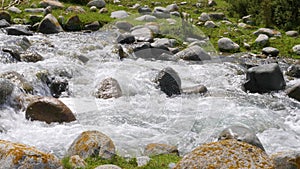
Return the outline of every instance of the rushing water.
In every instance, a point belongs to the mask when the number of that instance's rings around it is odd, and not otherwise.
[[[34,85],[37,95],[50,95],[35,75],[39,70],[47,70],[53,74],[58,71],[63,71],[73,77],[69,80],[70,97],[62,97],[61,100],[72,109],[77,119],[75,122],[63,124],[47,124],[42,122],[26,120],[24,111],[16,112],[10,108],[2,108],[0,115],[0,125],[8,132],[0,133],[0,139],[23,143],[34,146],[46,152],[52,152],[59,156],[63,156],[72,142],[82,131],[91,130],[98,130],[111,137],[115,144],[118,152],[122,155],[137,156],[141,155],[145,146],[149,143],[165,143],[178,146],[181,153],[187,153],[200,144],[216,140],[218,133],[224,128],[234,124],[247,125],[254,130],[268,153],[289,150],[300,150],[300,104],[284,95],[284,92],[265,94],[249,94],[242,91],[241,86],[245,79],[245,74],[240,75],[238,66],[233,63],[225,63],[220,61],[211,63],[190,63],[182,61],[175,62],[169,61],[158,61],[139,59],[125,59],[121,61],[114,51],[115,33],[98,31],[93,33],[62,33],[54,35],[44,35],[38,34],[28,38],[32,44],[29,50],[35,50],[46,59],[36,63],[30,63],[20,62],[0,65],[0,72],[14,70],[21,74]],[[159,70],[169,66],[176,70],[181,78],[183,87],[204,84],[210,92],[206,95],[185,95],[169,98],[157,88],[153,81]],[[100,81],[108,77],[112,77],[118,80],[123,92],[123,96],[116,99],[95,99],[92,94]],[[13,41],[23,38],[0,34],[0,46],[5,47]],[[89,59],[85,64],[80,60],[81,55]],[[288,81],[288,86],[297,82],[295,81]]]

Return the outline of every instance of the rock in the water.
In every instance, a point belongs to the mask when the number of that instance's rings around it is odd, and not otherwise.
[[[150,29],[146,27],[141,27],[143,28],[139,28],[132,31],[131,33],[135,38],[137,41],[152,42],[154,37],[153,33]]]
[[[34,34],[32,32],[27,30],[23,27],[7,27],[6,30],[8,35],[14,35],[18,36],[22,35],[31,36]]]
[[[196,85],[198,86],[188,87],[182,88],[182,93],[185,94],[203,94],[207,92],[208,91],[206,87],[203,85]]]
[[[60,9],[64,8],[64,6],[61,2],[54,0],[42,0],[39,4],[41,7],[46,8],[49,6],[53,9]]]
[[[0,104],[3,104],[7,99],[7,97],[11,95],[13,91],[14,87],[13,82],[12,84],[9,80],[1,78],[0,78]]]
[[[117,42],[121,44],[130,44],[135,42],[135,37],[132,35],[128,33],[124,33],[126,34],[120,34],[117,38]]]
[[[157,20],[158,19],[154,16],[150,15],[144,15],[142,16],[141,16],[135,19],[135,20],[140,21],[149,22],[153,22]]]
[[[295,85],[294,86],[286,90],[286,92],[288,96],[297,100],[300,101],[300,83],[299,83]]]
[[[242,141],[258,147],[265,151],[265,150],[263,146],[258,138],[254,132],[248,128],[247,127],[235,125],[236,126],[231,126],[224,129],[219,135],[218,140],[236,139],[238,141]]]
[[[292,49],[295,54],[300,55],[300,44],[298,45],[293,46],[293,48]]]
[[[273,169],[274,167],[273,161],[267,156],[264,151],[257,147],[244,142],[240,142],[236,140],[233,139],[229,140],[225,140],[204,144],[198,147],[190,153],[184,156],[182,160],[177,163],[175,169],[192,169],[213,168],[244,168],[267,169]]]
[[[164,154],[174,154],[179,155],[179,152],[176,146],[173,146],[166,144],[151,143],[146,146],[144,151],[144,155],[149,156],[154,156]]]
[[[5,19],[1,19],[0,22],[0,28],[3,28],[11,26],[10,25]]]
[[[89,7],[95,6],[99,9],[103,8],[104,6],[105,8],[106,2],[103,0],[92,0],[86,5]]]
[[[82,133],[73,141],[73,142],[69,148],[67,154],[68,155],[70,156],[75,155],[79,155],[81,158],[85,159],[89,157],[99,157],[107,159],[111,159],[115,154],[116,153],[114,144],[110,138],[104,134],[98,131],[86,131]]]
[[[271,155],[271,157],[274,162],[275,168],[278,169],[299,169],[300,165],[300,153],[298,152],[292,151],[288,151],[286,152],[281,152],[274,154]]]
[[[85,30],[88,30],[95,31],[99,30],[101,26],[99,22],[97,21],[95,21],[91,23],[84,26]]]
[[[77,120],[72,112],[64,103],[59,100],[55,98],[47,97],[42,97],[32,101],[28,106],[25,113],[26,115],[26,119],[34,120],[43,121],[47,123],[57,122],[61,123],[66,122],[71,122]]]
[[[256,44],[260,46],[264,46],[268,45],[269,41],[269,37],[267,35],[263,34],[259,34],[255,41],[255,45]]]
[[[286,75],[293,77],[300,78],[300,64],[296,64],[298,65],[293,65],[289,66],[287,70]]]
[[[120,11],[116,11],[112,12],[110,17],[113,18],[117,19],[121,19],[125,18],[129,16],[127,12],[123,10],[118,10]]]
[[[277,57],[279,53],[279,50],[277,48],[271,47],[266,47],[262,49],[262,54],[267,55],[265,56]]]
[[[250,68],[247,72],[246,78],[246,82],[244,85],[245,90],[254,93],[259,92],[257,93],[262,93],[267,92],[276,91],[284,89],[286,84],[279,66],[275,62],[271,64],[263,65]]]
[[[130,31],[130,29],[134,26],[130,23],[125,21],[117,21],[115,24],[117,28],[125,31]]]
[[[4,19],[8,22],[10,23],[11,19],[11,14],[10,16],[9,12],[5,11],[0,11],[0,20]]]
[[[176,57],[174,58],[179,58],[185,60],[197,61],[201,61],[210,60],[211,59],[210,55],[199,46],[198,45],[194,45],[192,46],[191,46],[181,51],[174,55]]]
[[[0,74],[0,78],[3,78],[8,80],[20,88],[27,93],[32,93],[33,91],[33,87],[24,77],[24,76],[14,71],[8,71],[10,72],[5,72]]]
[[[160,88],[161,92],[162,91],[169,96],[169,97],[173,95],[177,95],[181,94],[181,80],[179,76],[175,70],[169,67],[166,68],[160,71],[158,75],[155,80],[158,84]]]
[[[261,34],[264,34],[268,36],[268,37],[279,36],[282,34],[278,31],[267,28],[259,28],[258,30],[253,33],[253,34],[257,36]]]
[[[14,6],[11,7],[10,8],[9,6],[8,11],[13,13],[20,14],[22,11],[18,8]]]
[[[44,169],[55,169],[62,168],[62,166],[59,159],[53,155],[40,151],[33,147],[29,147],[29,146],[23,144],[15,143],[3,140],[0,140],[0,164],[1,164],[0,168],[3,169]]]
[[[71,164],[72,168],[85,168],[87,164],[86,163],[79,155],[74,155],[70,157],[69,162]]]
[[[50,34],[62,32],[63,30],[61,26],[57,20],[52,14],[48,14],[41,22],[38,28],[38,32],[40,32],[46,34]]]
[[[231,40],[232,39],[227,38],[222,38],[218,40],[218,46],[220,51],[229,52],[234,52],[239,50],[240,46]]]
[[[96,169],[123,169],[118,166],[110,164],[105,164],[107,165],[102,165],[95,168]]]
[[[297,37],[299,35],[298,31],[287,31],[286,34],[287,36],[292,37]]]
[[[98,87],[96,92],[95,93],[96,98],[101,98],[106,99],[113,98],[117,98],[122,96],[122,91],[119,84],[117,80],[113,78],[107,78],[100,82],[99,87]]]
[[[80,31],[82,28],[82,23],[78,16],[77,15],[73,15],[75,16],[70,17],[67,21],[64,28],[68,31]]]
[[[24,52],[20,54],[20,57],[21,61],[28,62],[35,62],[42,61],[43,59],[43,57],[39,54],[35,52],[26,51],[28,52]]]

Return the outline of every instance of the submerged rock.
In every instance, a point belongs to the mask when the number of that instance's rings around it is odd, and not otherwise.
[[[144,151],[144,155],[149,156],[154,156],[164,154],[174,154],[179,155],[179,152],[176,146],[172,146],[167,144],[151,143],[146,146]]]
[[[203,94],[207,92],[208,91],[206,87],[203,85],[199,85],[195,86],[182,88],[182,93],[185,94]]]
[[[175,169],[192,169],[213,168],[245,168],[268,169],[274,169],[273,161],[267,156],[264,151],[257,147],[244,142],[242,142],[232,139],[226,140],[204,144],[198,147],[190,153],[184,156],[182,160],[176,164]]]
[[[41,22],[38,28],[38,32],[40,32],[46,34],[50,34],[62,32],[63,30],[61,26],[57,20],[52,14],[48,14]]]
[[[175,95],[180,95],[181,93],[181,80],[179,76],[175,70],[169,67],[166,68],[160,71],[155,80],[156,83],[158,83],[158,87],[159,85],[161,91],[162,91],[170,97],[170,96]]]
[[[114,144],[110,138],[104,134],[98,131],[86,131],[82,133],[73,141],[73,142],[69,148],[67,154],[69,156],[78,155],[82,158],[85,159],[89,157],[99,157],[107,159],[111,159],[115,154],[115,148]]]
[[[26,119],[30,120],[34,120],[43,121],[47,123],[57,122],[61,123],[66,122],[71,122],[77,120],[72,112],[64,103],[59,100],[55,98],[47,97],[41,97],[32,101],[28,106],[25,112],[26,118]]]
[[[3,169],[11,169],[15,168],[22,169],[55,169],[62,168],[62,164],[61,164],[59,159],[53,155],[40,151],[33,147],[30,147],[26,145],[3,140],[0,140],[0,164],[1,164],[0,168]]]
[[[26,52],[22,52],[20,55],[20,57],[21,61],[28,62],[35,62],[42,61],[43,59],[43,57],[39,54],[35,52],[32,52],[28,51]]]
[[[95,93],[96,98],[101,98],[106,99],[113,98],[117,98],[122,96],[122,91],[119,84],[117,80],[112,78],[107,78],[103,80],[102,80],[98,87],[96,92]]]

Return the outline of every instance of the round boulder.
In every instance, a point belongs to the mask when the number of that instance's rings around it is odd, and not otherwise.
[[[244,142],[240,142],[236,140],[233,139],[229,140],[225,140],[204,144],[198,147],[190,153],[184,156],[182,160],[178,162],[174,169],[192,169],[213,168],[245,168],[268,169],[274,169],[273,161],[267,156],[264,151],[257,147]]]
[[[26,119],[34,120],[43,121],[47,123],[57,122],[61,123],[66,122],[71,122],[77,120],[72,112],[64,103],[59,100],[55,98],[47,97],[41,97],[32,101],[28,106],[25,113],[26,115]]]
[[[95,93],[96,98],[101,98],[106,99],[113,98],[117,98],[122,96],[122,91],[119,84],[117,80],[113,78],[107,78],[100,82],[99,87],[98,87],[96,92]]]
[[[220,50],[220,51],[227,52],[234,52],[239,50],[240,46],[231,40],[232,39],[226,38],[222,38],[218,40],[218,46]]]
[[[156,77],[155,82],[158,83],[159,86],[161,91],[162,91],[169,96],[169,97],[173,95],[177,95],[181,94],[181,80],[179,76],[175,70],[169,67],[167,67],[159,72],[158,76]]]
[[[166,144],[151,143],[146,146],[144,151],[144,155],[149,156],[154,156],[164,154],[174,154],[179,155],[179,152],[176,146],[173,146]]]
[[[82,133],[73,141],[73,142],[69,148],[67,154],[69,156],[77,155],[84,159],[88,158],[89,157],[95,157],[99,156],[99,157],[107,159],[111,159],[115,154],[115,148],[114,144],[110,138],[104,134],[98,131],[86,131]]]

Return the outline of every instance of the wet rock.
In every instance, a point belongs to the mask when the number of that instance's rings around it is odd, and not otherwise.
[[[8,35],[14,35],[18,36],[23,35],[27,36],[31,36],[34,34],[30,31],[29,31],[24,27],[19,26],[17,27],[8,27],[4,30],[6,30]]]
[[[286,90],[287,95],[292,98],[297,100],[300,101],[300,83],[299,83],[297,84],[296,84],[292,87]]]
[[[206,28],[214,28],[218,26],[212,21],[206,21],[204,25]]]
[[[273,161],[267,156],[264,151],[257,147],[244,142],[240,142],[231,138],[230,140],[225,140],[204,144],[198,147],[194,150],[183,157],[183,159],[178,162],[175,169],[179,169],[186,168],[184,169],[205,168],[245,168],[274,169]]]
[[[44,13],[44,10],[46,9],[42,8],[28,8],[24,9],[25,12],[30,13]]]
[[[169,67],[166,68],[160,71],[155,80],[155,81],[158,85],[159,86],[161,91],[162,91],[169,96],[169,97],[173,95],[177,95],[181,94],[181,80],[179,76],[175,70]]]
[[[5,52],[9,53],[15,60],[16,58],[16,61],[21,61],[20,54],[18,50],[16,50],[8,48],[3,48],[2,51]]]
[[[13,6],[11,7],[10,7],[7,9],[9,12],[19,14],[23,12],[18,8],[14,6]]]
[[[62,32],[63,30],[61,26],[58,22],[56,18],[51,14],[48,14],[41,22],[38,28],[38,32],[40,32],[46,34],[50,34]]]
[[[39,22],[43,19],[43,16],[41,15],[30,15],[29,18],[29,22],[33,25]]]
[[[22,52],[20,55],[20,57],[21,61],[28,62],[36,62],[44,60],[44,58],[39,54],[35,52],[32,52],[28,51],[26,52]]]
[[[151,159],[147,156],[141,156],[136,158],[138,167],[144,166],[148,164]]]
[[[185,60],[197,61],[201,61],[210,60],[211,59],[210,55],[199,46],[195,45],[193,46],[191,46],[181,51],[174,55],[176,57],[174,58],[179,58]]]
[[[139,28],[132,31],[131,33],[135,38],[137,41],[152,42],[154,37],[153,33],[149,28],[143,27],[141,28]]]
[[[300,44],[298,45],[293,46],[293,48],[292,49],[295,54],[300,55]]]
[[[114,144],[110,138],[104,134],[98,131],[86,131],[82,133],[73,141],[73,142],[69,148],[67,154],[68,155],[70,156],[75,155],[79,155],[81,158],[85,159],[89,157],[98,157],[98,156],[105,159],[111,159],[114,155],[115,157],[115,148]]]
[[[287,31],[285,34],[290,37],[297,37],[299,35],[298,31]]]
[[[89,7],[95,6],[99,9],[103,8],[104,6],[105,8],[106,2],[103,0],[92,0],[86,5]]]
[[[226,38],[222,38],[218,40],[218,46],[220,51],[227,52],[234,52],[239,50],[240,46],[231,40],[232,39]]]
[[[153,11],[147,6],[142,7],[138,8],[138,12],[141,14],[149,14]]]
[[[84,26],[85,30],[87,30],[96,31],[100,29],[101,27],[100,23],[97,21],[95,21],[91,23]]]
[[[274,162],[275,168],[278,169],[298,169],[300,165],[300,153],[298,152],[292,151],[288,151],[286,152],[282,152],[276,153],[271,155],[271,158]]]
[[[1,168],[6,169],[18,168],[19,169],[33,169],[42,168],[53,169],[62,168],[62,164],[61,164],[59,159],[53,155],[40,151],[33,147],[30,147],[26,145],[3,140],[0,140],[0,155],[1,153],[0,160]]]
[[[107,165],[102,165],[95,168],[96,169],[123,169],[118,166],[110,164],[105,164]]]
[[[203,94],[207,92],[208,91],[206,87],[203,85],[196,85],[198,86],[188,87],[182,88],[182,93],[185,94],[189,94],[187,95],[192,94]]]
[[[249,69],[248,70],[246,76],[246,82],[244,85],[245,90],[254,93],[258,92],[259,93],[263,93],[268,92],[281,90],[285,88],[285,84],[286,84],[279,66],[275,63],[271,63],[273,64],[269,64],[253,67]]]
[[[209,13],[209,17],[213,20],[226,20],[225,14],[221,12],[217,12],[219,13]]]
[[[171,4],[166,7],[166,11],[171,12],[178,11],[179,9],[178,5],[176,4]]]
[[[66,10],[66,12],[69,12],[67,13],[72,12],[78,14],[86,13],[86,11],[80,6],[69,6]]]
[[[0,74],[0,78],[3,78],[8,80],[20,88],[27,93],[32,93],[33,91],[33,87],[24,77],[24,76],[14,71],[7,71],[9,72],[5,72]]]
[[[42,0],[39,4],[41,7],[46,8],[49,6],[54,9],[60,9],[64,8],[64,6],[61,2],[54,0]]]
[[[77,120],[72,112],[64,103],[59,100],[55,98],[47,97],[41,97],[32,101],[28,106],[25,113],[26,117],[26,119],[34,121],[38,120],[39,121],[43,121],[47,123],[57,122],[61,123],[66,122],[71,122]]]
[[[208,13],[203,12],[203,14],[202,12],[198,19],[200,21],[205,22],[210,20],[210,15],[209,17]]]
[[[71,164],[72,168],[85,168],[87,164],[86,163],[79,155],[74,155],[70,157],[69,162]]]
[[[261,34],[264,34],[268,36],[269,37],[277,36],[281,36],[281,33],[278,31],[272,29],[266,28],[259,28],[258,30],[253,33],[253,34],[257,36]]]
[[[5,19],[1,19],[0,22],[0,28],[3,28],[11,26],[10,25]]]
[[[118,10],[120,11],[116,11],[112,12],[110,17],[113,18],[117,19],[121,19],[125,18],[129,16],[127,12],[123,10]]]
[[[128,33],[124,33],[126,34],[120,34],[117,38],[117,42],[121,44],[130,44],[135,42],[135,37],[132,35]]]
[[[267,35],[263,34],[259,34],[254,43],[260,46],[267,46],[269,43],[269,37]]]
[[[108,99],[111,98],[117,98],[122,96],[122,91],[118,82],[118,81],[112,78],[107,78],[103,80],[102,80],[98,87],[97,86],[97,91],[95,93],[95,97],[98,98]]]
[[[262,49],[262,54],[263,54],[267,56],[273,57],[277,57],[279,53],[279,50],[277,48],[271,47],[266,47]]]
[[[242,126],[235,125],[226,128],[219,134],[218,139],[219,140],[236,139],[238,141],[246,142],[247,143],[260,148],[264,151],[265,151],[264,147],[263,146],[258,138],[254,132],[250,129],[246,127]]]
[[[0,104],[1,104],[5,103],[9,95],[10,96],[12,93],[14,88],[14,84],[10,82],[10,81],[6,79],[0,78]]]
[[[164,154],[174,154],[179,155],[179,152],[176,146],[172,146],[167,144],[151,143],[147,145],[144,150],[144,155],[149,156],[154,156]]]
[[[135,19],[135,20],[140,21],[149,22],[153,22],[157,20],[158,19],[154,16],[150,15],[144,15],[142,16],[141,16]]]
[[[130,23],[125,21],[117,21],[115,24],[117,28],[125,31],[130,31],[130,29],[134,26]]]
[[[298,63],[297,65],[293,65],[289,66],[287,70],[286,75],[293,77],[300,78],[300,66]]]
[[[82,23],[78,16],[76,14],[75,16],[71,16],[67,21],[64,27],[67,31],[80,31],[82,28]]]
[[[0,20],[5,19],[9,24],[11,20],[11,14],[10,16],[9,12],[5,11],[0,11]]]

